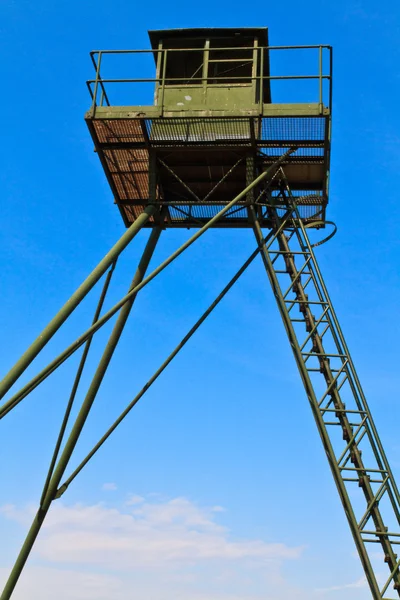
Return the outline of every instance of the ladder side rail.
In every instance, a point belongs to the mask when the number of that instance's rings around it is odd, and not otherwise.
[[[381,521],[380,517],[373,508],[375,507],[375,503],[372,502],[372,505],[369,511],[371,517],[372,516],[378,531],[386,531]],[[371,441],[371,445],[375,458],[379,465],[379,454],[376,446],[374,437],[369,426],[367,425],[364,433],[368,433],[368,437],[369,437]],[[396,502],[391,489],[390,485],[388,485],[385,491],[388,491],[392,506],[398,521],[399,508]],[[351,427],[349,423],[346,423],[342,417],[343,428],[345,432],[347,437],[349,436],[351,431]],[[308,236],[305,234],[306,243],[301,245],[304,252],[308,248],[311,254],[312,247],[308,240]],[[298,212],[297,207],[293,201],[294,208],[298,222],[302,225],[302,221],[301,220]],[[369,418],[370,416],[370,412],[368,406],[366,406],[365,410]],[[355,444],[351,444],[356,446],[356,435],[353,435],[352,441]],[[365,475],[362,481],[364,485],[368,480]],[[320,298],[322,299],[326,298],[326,294],[319,294]],[[354,394],[357,402],[359,399],[358,394]],[[310,272],[314,271],[313,270],[311,264],[310,266]],[[388,556],[388,560],[391,561],[390,554]],[[342,346],[339,346],[341,353],[342,351]],[[343,418],[345,415],[346,411],[343,411]],[[303,226],[303,233],[305,233],[305,229]],[[287,253],[288,258],[291,254]],[[333,333],[335,331],[333,327],[332,329]],[[329,374],[329,365],[327,368]],[[352,383],[351,379],[350,377],[349,382]],[[361,452],[360,456],[355,458],[361,458]],[[369,492],[366,497],[370,496]],[[316,290],[319,286],[316,285]],[[361,438],[357,441],[360,442]],[[286,247],[286,252],[288,250]],[[314,262],[316,262],[314,257]],[[349,445],[349,450],[350,448],[350,443]],[[349,458],[351,455],[349,453]],[[354,388],[354,384],[352,387]],[[366,421],[364,418],[364,422]],[[332,311],[333,313],[333,306]],[[340,459],[339,462],[340,465]],[[360,470],[361,473],[361,467]]]
[[[389,473],[389,483],[388,487],[390,500],[396,515],[397,520],[400,526],[400,494],[386,455],[360,382],[350,353],[326,287],[305,228],[299,213],[298,208],[294,200],[286,180],[286,188],[288,192],[291,204],[299,226],[296,230],[296,236],[302,251],[309,251],[312,260],[311,261],[309,270],[312,276],[314,285],[320,300],[326,300],[329,304],[329,308],[327,319],[330,323],[331,327],[331,331],[339,352],[347,355],[348,359],[348,369],[346,369],[355,400],[360,410],[365,411],[369,416],[367,424],[367,434],[375,457],[380,469]]]
[[[347,356],[347,360],[346,373],[356,402],[360,411],[366,411],[372,423],[372,417],[368,406],[365,402],[365,397],[359,393],[359,388],[357,385],[355,368],[351,356],[346,348],[341,344],[339,332],[337,330],[335,320],[329,312],[334,312],[330,299],[325,296],[322,285],[323,283],[318,275],[318,269],[315,269],[315,264],[310,264],[310,272],[313,280],[314,286],[320,300],[329,302],[329,310],[327,316],[327,320],[329,321],[330,329],[339,353]],[[373,429],[368,422],[368,434],[377,462],[382,470],[387,470],[387,458],[381,454],[381,445],[375,438]],[[298,231],[298,238],[302,248],[305,251],[307,247],[311,247],[308,240],[303,242]],[[400,524],[400,510],[398,502],[394,502],[394,506],[396,510],[398,520]],[[297,218],[301,221],[297,212]],[[313,259],[312,263],[316,262]]]
[[[298,271],[295,265],[293,253],[291,253],[286,241],[286,237],[283,233],[279,238],[280,250],[284,258],[288,273],[291,278],[296,284],[293,288],[300,303],[300,309],[303,313],[307,322],[313,325],[315,320],[311,312],[308,299],[301,285],[301,279],[298,275]],[[344,434],[344,438],[350,440],[353,436],[352,461],[362,474],[366,472],[352,427],[347,416],[345,408],[337,391],[332,387],[331,393],[336,408],[340,410],[336,415],[342,427]],[[358,478],[369,506],[371,504],[370,513],[377,531],[386,531],[383,519],[378,507],[373,501],[375,496],[369,481],[369,477],[364,474]],[[313,336],[314,350],[318,352],[320,364],[326,383],[329,387],[334,378],[319,334],[315,332]],[[397,588],[399,581],[399,572],[394,567],[397,561],[389,540],[380,535],[380,541],[390,567],[394,572],[393,578]],[[313,262],[316,262],[304,228],[302,227],[302,233],[305,239],[304,252],[313,258]],[[316,290],[321,303],[327,298],[325,285],[320,287],[317,280]],[[279,217],[275,207],[269,211],[275,228],[279,225]],[[293,202],[294,211],[298,223],[302,224],[295,203]],[[332,327],[332,336],[335,342],[337,337],[334,327]],[[369,431],[368,437],[372,437],[372,449],[374,450],[374,440]],[[362,425],[366,423],[370,410],[363,420]],[[286,302],[282,302],[282,308],[287,311]],[[343,477],[339,469],[337,474],[343,481]],[[336,323],[335,315],[332,315],[334,325]],[[304,359],[304,355],[300,352],[299,358]],[[318,265],[315,272],[320,275]],[[360,531],[357,532],[364,544]],[[358,393],[354,399],[359,402]],[[327,428],[322,419],[322,427]],[[279,293],[282,295],[278,281]],[[345,346],[338,345],[340,350]],[[314,271],[310,267],[310,272]],[[342,351],[337,354],[342,355]],[[357,431],[361,429],[361,425]],[[349,378],[350,383],[352,378]]]
[[[282,294],[269,251],[262,247],[262,257],[271,285],[296,361],[317,426],[320,437],[323,444],[339,495],[341,499],[358,552],[370,587],[374,600],[382,600],[378,584],[363,540],[358,528],[355,516],[345,484],[342,479],[336,462],[332,445],[317,404],[317,400],[310,377],[301,355],[300,348],[295,331],[285,304],[282,298]],[[263,237],[259,222],[252,205],[249,209],[249,217],[252,223],[257,241],[261,246]]]

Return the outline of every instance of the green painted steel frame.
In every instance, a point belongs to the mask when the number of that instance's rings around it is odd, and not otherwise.
[[[286,153],[268,170],[255,178],[254,166],[251,155],[247,160],[247,187],[213,218],[149,275],[144,275],[161,231],[160,227],[153,229],[137,271],[126,296],[100,318],[104,290],[91,327],[72,345],[0,409],[0,417],[4,416],[82,344],[92,339],[93,334],[119,310],[119,315],[71,432],[58,458],[70,410],[70,397],[62,424],[38,511],[0,600],[9,600],[52,502],[61,495],[178,353],[259,253],[262,257],[330,466],[361,561],[374,600],[391,600],[385,595],[391,585],[400,597],[400,563],[395,552],[395,546],[400,543],[400,495],[356,372],[304,225],[281,166],[287,157]],[[248,214],[257,242],[257,248],[183,339],[71,475],[62,483],[63,476],[120,337],[137,293],[206,231],[213,223],[243,197],[248,199]],[[378,583],[369,544],[378,544],[382,550],[382,557],[388,565],[389,575],[384,585]],[[263,211],[268,212],[271,225],[271,231],[264,237],[258,220]],[[364,502],[362,509],[355,505],[349,492],[355,483]],[[281,198],[270,196],[270,187],[275,179],[280,180]],[[256,198],[253,191],[263,181],[265,191]],[[121,248],[117,245],[118,250],[108,264],[112,269]],[[81,363],[71,397],[79,382]],[[341,442],[332,432],[342,432]],[[301,318],[293,315],[296,308],[301,312]],[[26,357],[19,366],[30,364]],[[47,330],[46,340],[50,339],[52,330]],[[81,286],[82,297],[88,290]],[[64,308],[59,315],[66,318]],[[32,359],[32,349],[26,356]],[[34,345],[35,354],[41,350]],[[321,393],[321,381],[325,389]]]
[[[400,597],[400,564],[394,547],[400,543],[400,495],[365,397],[305,228],[282,170],[281,179],[286,190],[281,194],[291,215],[281,218],[282,204],[279,209],[271,196],[266,208],[270,215],[273,231],[279,232],[275,246],[267,246],[262,242],[263,236],[254,205],[249,207],[249,214],[257,241],[262,247],[262,257],[317,426],[372,595],[374,600],[389,600],[385,594],[391,584]],[[383,586],[379,585],[372,562],[369,544],[379,544],[382,549],[382,558],[389,568],[389,577]],[[349,489],[354,490],[354,483],[358,486],[360,498],[365,501],[361,513],[349,493]],[[297,307],[302,315],[299,319],[293,316],[293,311]],[[341,431],[343,440],[339,443],[335,430]],[[318,393],[322,383],[325,387],[324,393]]]
[[[264,180],[273,177],[281,164],[296,149],[292,149],[280,157],[272,166],[249,183],[245,189],[149,275],[144,277],[162,229],[160,226],[153,229],[128,292],[121,301],[100,318],[100,312],[106,290],[108,286],[107,279],[91,327],[76,341],[10,399],[4,403],[0,410],[0,418],[7,414],[82,345],[91,340],[94,333],[99,329],[115,314],[120,311],[117,319],[77,416],[62,450],[61,446],[75,395],[88,350],[87,343],[81,360],[66,409],[42,493],[40,504],[29,531],[0,597],[0,600],[9,600],[14,590],[53,501],[61,495],[69,480],[61,485],[61,480],[69,464],[75,448],[124,328],[134,301],[139,291],[204,233],[233,206],[249,193],[254,187]],[[104,265],[113,266],[117,257],[133,238],[150,215],[156,218],[157,209],[162,214],[163,208],[152,204],[122,237],[54,318],[6,377],[3,381],[3,395],[6,393],[76,307],[106,269]],[[154,381],[218,303],[254,258],[253,254],[224,290],[174,352],[152,381]]]
[[[131,106],[131,113],[146,111],[149,115],[152,111],[159,116],[170,116],[164,102],[164,93],[167,78],[166,69],[168,55],[181,52],[199,52],[199,48],[175,48],[171,49],[159,48],[150,50],[100,50],[92,51],[90,55],[96,74],[94,79],[87,80],[87,86],[92,99],[92,105],[88,115],[92,118],[98,116],[97,111],[98,107],[111,106],[110,98],[107,92],[107,84],[153,83],[160,91],[159,97],[161,101],[158,106]],[[270,82],[287,80],[289,81],[314,80],[318,81],[318,98],[316,102],[318,109],[318,114],[324,114],[324,111],[331,111],[332,103],[332,81],[333,59],[332,47],[328,45],[306,45],[302,46],[269,46],[228,48],[218,48],[219,51],[225,51],[250,50],[254,52],[253,62],[263,65],[271,53],[293,51],[317,51],[318,71],[315,75],[265,75],[262,69],[257,76],[257,70],[253,69],[250,79],[252,85],[258,81],[261,91],[266,80]],[[156,57],[156,65],[162,64],[162,70],[157,66],[156,77],[150,78],[126,78],[122,79],[102,78],[101,73],[102,60],[104,56],[115,55],[134,55],[151,54]],[[268,113],[270,103],[264,103],[261,93],[259,100],[254,99],[254,107],[248,106],[248,110],[256,111],[260,114]],[[200,86],[213,86],[207,82],[207,73],[203,70],[201,76],[196,79]],[[323,81],[328,81],[329,86],[326,103],[324,101]],[[187,78],[176,78],[176,84],[187,84]],[[326,50],[328,54],[327,66],[323,62],[323,54]],[[182,114],[189,117],[189,111],[184,110]],[[226,80],[231,82],[232,78],[228,76]],[[218,79],[223,81],[224,77],[218,76]],[[225,86],[222,84],[213,84],[221,87]],[[233,113],[238,114],[238,111],[229,111]],[[177,112],[173,111],[174,116],[177,116]],[[207,57],[207,49],[204,50]],[[159,61],[158,56],[163,57]],[[238,77],[240,81],[244,77]]]

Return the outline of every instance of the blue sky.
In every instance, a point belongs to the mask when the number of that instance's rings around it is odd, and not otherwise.
[[[128,598],[146,594],[152,599],[272,600],[322,598],[362,600],[370,598],[274,301],[261,264],[255,263],[110,441],[55,506],[14,598],[48,599],[95,600]],[[0,224],[1,276],[2,286],[0,324],[2,334],[1,369],[4,374],[124,230],[82,117],[90,104],[84,81],[92,75],[88,51],[103,48],[147,48],[147,29],[201,26],[268,26],[271,45],[332,43],[334,50],[334,113],[329,218],[338,223],[338,235],[317,254],[392,466],[400,479],[398,338],[399,332],[399,211],[397,177],[399,166],[399,8],[395,2],[322,1],[273,3],[255,2],[245,10],[240,2],[202,2],[200,12],[187,2],[140,4],[122,2],[3,0],[0,6],[0,33],[2,94],[1,159],[2,218]],[[157,367],[254,248],[251,232],[211,231],[141,293],[77,451],[82,456]],[[1,451],[0,578],[4,578],[21,543],[38,498],[77,358],[2,421]],[[42,365],[89,324],[96,299],[91,296],[81,305],[68,328],[60,331],[37,364]],[[120,261],[109,303],[124,294],[148,234],[140,234]],[[164,232],[154,258],[155,266],[188,237],[189,232]],[[99,354],[99,346],[90,358],[89,371]]]

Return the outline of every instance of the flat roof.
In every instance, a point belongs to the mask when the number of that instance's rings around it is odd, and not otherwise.
[[[173,39],[202,38],[210,37],[214,38],[239,37],[257,37],[260,41],[262,46],[268,46],[268,27],[259,27],[231,28],[192,28],[176,29],[154,30],[149,30],[148,33],[150,40],[153,49],[157,49],[159,42],[163,39]]]

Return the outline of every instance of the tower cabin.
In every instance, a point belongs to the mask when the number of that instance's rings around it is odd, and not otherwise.
[[[96,51],[91,53],[97,76],[88,82],[93,104],[85,117],[108,181],[126,226],[130,225],[149,202],[157,201],[164,207],[161,214],[164,227],[200,227],[237,195],[263,171],[292,147],[297,150],[285,159],[282,166],[303,219],[310,225],[323,226],[328,197],[331,97],[331,48],[327,46],[285,47],[269,47],[267,28],[220,28],[216,29],[184,29],[149,31],[151,51]],[[141,55],[147,52],[153,57],[154,71],[138,79],[135,75],[143,75],[143,68],[120,79],[101,77],[107,61],[108,72],[122,72],[118,63],[122,55]],[[258,200],[261,190],[256,188],[216,223],[217,227],[249,227],[246,203]],[[315,72],[298,75],[279,73],[280,64],[296,66],[296,54],[303,56],[306,51],[315,57]],[[286,82],[291,86],[291,101],[287,102],[278,88],[278,102],[274,102],[275,87]],[[140,88],[154,83],[154,103],[145,105]],[[269,193],[279,199],[281,185],[278,178],[269,185]],[[261,224],[268,227],[268,218],[260,200],[258,211]],[[304,97],[306,83],[314,86],[310,97],[301,102],[292,101]],[[151,227],[160,220],[152,217],[146,225]],[[118,101],[114,105],[112,93],[118,88]]]

